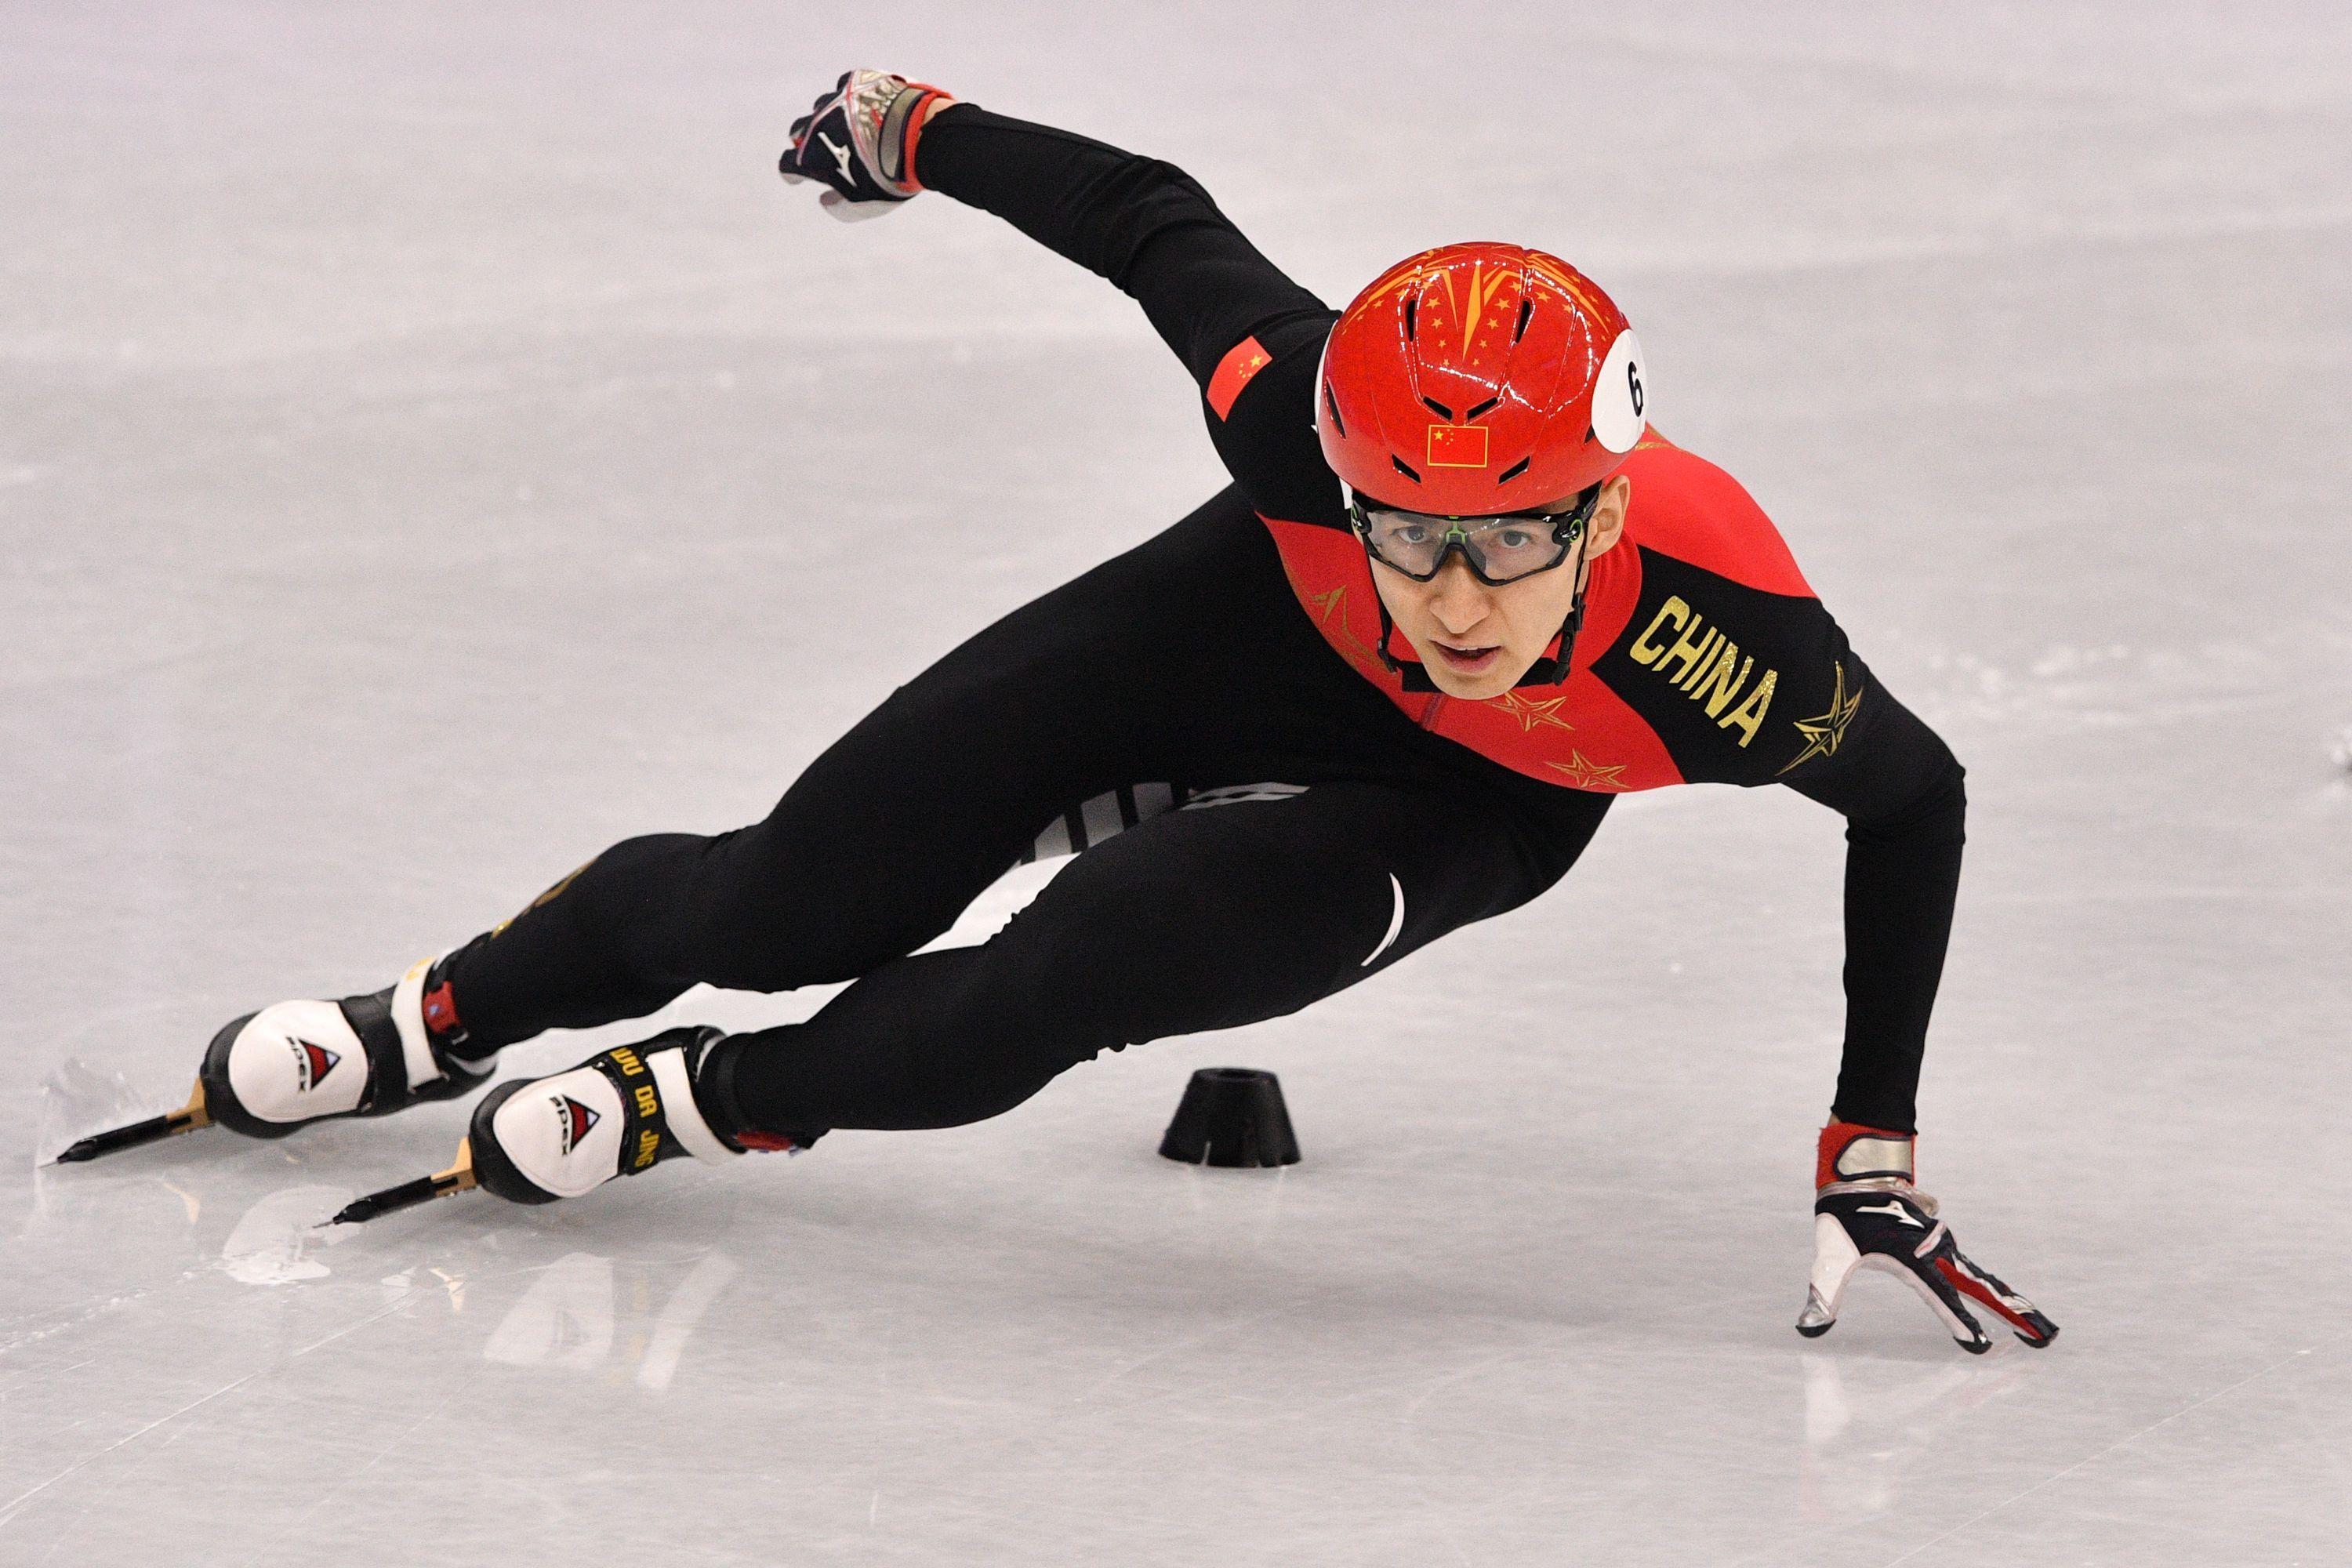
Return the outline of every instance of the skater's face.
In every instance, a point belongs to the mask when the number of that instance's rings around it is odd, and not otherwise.
[[[1457,551],[1449,556],[1431,581],[1418,581],[1373,556],[1371,572],[1381,600],[1440,691],[1451,696],[1477,700],[1497,697],[1509,690],[1544,654],[1571,610],[1592,560],[1614,546],[1622,537],[1631,484],[1622,474],[1605,482],[1580,542],[1559,566],[1497,586],[1479,582]],[[1577,498],[1570,496],[1551,510],[1573,510]]]

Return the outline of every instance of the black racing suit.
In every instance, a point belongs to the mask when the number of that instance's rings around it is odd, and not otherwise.
[[[762,823],[714,837],[659,834],[619,844],[440,964],[468,1052],[653,1012],[696,983],[763,991],[855,981],[808,1022],[741,1037],[714,1062],[742,1126],[806,1142],[828,1129],[952,1126],[1001,1113],[1102,1049],[1281,1016],[1355,983],[1456,928],[1526,903],[1566,873],[1599,825],[1610,795],[1530,776],[1418,722],[1339,652],[1300,606],[1264,518],[1330,510],[1338,485],[1289,446],[1270,456],[1236,405],[1219,444],[1240,480],[1170,530],[1000,620],[908,683],[808,768]],[[1317,349],[1334,314],[1266,262],[1180,170],[961,104],[934,117],[920,145],[924,184],[999,215],[1133,294],[1205,388],[1235,343],[1253,336],[1275,355],[1266,384]],[[1911,1129],[1916,1076],[1957,891],[1965,806],[1961,768],[1930,730],[1874,686],[1842,741],[1784,781],[1847,816],[1847,1030],[1833,1115],[1882,1129]],[[1063,848],[1084,852],[1002,931],[981,946],[918,954],[991,882],[1021,860]],[[1715,733],[1684,738],[1676,708],[1655,723],[1686,777],[1767,783],[1769,768],[1706,763]],[[1859,683],[1865,673],[1811,598],[1807,623]],[[1652,613],[1648,599],[1612,640],[1580,658],[1622,658]],[[1312,437],[1302,395],[1289,417]]]

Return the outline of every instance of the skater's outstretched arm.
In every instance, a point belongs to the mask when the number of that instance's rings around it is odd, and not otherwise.
[[[1847,817],[1844,892],[1846,1026],[1843,1061],[1832,1115],[1841,1121],[1904,1131],[1914,1130],[1916,1096],[1928,1022],[1939,984],[1956,901],[1965,834],[1964,770],[1938,735],[1874,680],[1861,692],[1836,752],[1810,760],[1789,775],[1790,786]]]
[[[1205,389],[1233,346],[1254,335],[1268,345],[1289,325],[1318,343],[1334,313],[1264,257],[1220,210],[1202,185],[1173,163],[1122,151],[1066,131],[1019,121],[959,102],[932,118],[920,146],[919,172],[925,185],[1003,218],[1027,236],[1107,279],[1138,300],[1155,329]]]
[[[2049,1346],[2059,1329],[2037,1306],[1962,1253],[1936,1200],[1915,1186],[1914,1103],[1926,1029],[1941,972],[1958,881],[1966,806],[1962,767],[1935,732],[1883,689],[1867,685],[1857,660],[1855,686],[1836,686],[1822,719],[1800,727],[1820,756],[1805,758],[1787,783],[1846,816],[1848,847],[1845,883],[1847,1035],[1836,1100],[1816,1148],[1815,1256],[1799,1332],[1818,1337],[1834,1325],[1853,1274],[1868,1268],[1893,1274],[1916,1291],[1963,1349],[1980,1354],[1992,1344],[1979,1312],[2035,1349]]]
[[[1065,131],[998,115],[883,72],[852,71],[798,123],[782,165],[788,178],[821,181],[829,210],[845,218],[878,214],[927,188],[997,215],[1033,238],[1108,280],[1134,298],[1200,386],[1219,453],[1261,513],[1295,519],[1331,509],[1339,493],[1320,458],[1309,410],[1315,366],[1336,314],[1264,257],[1182,169]]]
[[[1622,571],[1629,557],[1638,560],[1637,596],[1622,631],[1591,668],[1661,738],[1683,780],[1790,786],[1848,817],[1845,903],[1847,1020],[1834,1113],[1843,1120],[1888,1130],[1913,1130],[1915,1093],[1957,893],[1965,808],[1962,769],[1940,739],[1879,684],[1810,584],[1769,517],[1729,475],[1653,434],[1626,467],[1640,519],[1633,549],[1602,558],[1601,569]]]

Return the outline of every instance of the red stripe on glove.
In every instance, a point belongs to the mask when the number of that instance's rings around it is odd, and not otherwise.
[[[1911,1132],[1882,1129],[1834,1121],[1822,1128],[1817,1145],[1816,1188],[1825,1186],[1841,1179],[1836,1170],[1836,1162],[1846,1147],[1858,1139],[1872,1138],[1894,1141],[1915,1145],[1914,1158],[1916,1163],[1916,1135]]]

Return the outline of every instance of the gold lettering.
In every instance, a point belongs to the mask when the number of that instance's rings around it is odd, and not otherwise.
[[[1628,650],[1631,658],[1669,680],[1683,693],[1703,705],[1706,715],[1724,729],[1740,729],[1742,749],[1751,743],[1765,720],[1777,683],[1778,672],[1767,667],[1753,688],[1748,683],[1758,666],[1722,628],[1706,626],[1704,616],[1679,596],[1670,596]],[[1662,639],[1669,625],[1675,634],[1671,646]]]
[[[1679,634],[1674,645],[1651,667],[1658,673],[1671,680],[1679,682],[1702,658],[1720,634],[1708,627],[1701,634],[1704,619],[1694,613],[1688,626]],[[1679,660],[1680,668],[1669,675],[1669,667],[1676,665]],[[1694,641],[1694,633],[1699,634]]]
[[[1701,645],[1700,652],[1688,668],[1688,672],[1675,683],[1687,694],[1694,694],[1710,671],[1717,649],[1721,648],[1736,654],[1736,647],[1718,627],[1711,630]]]
[[[614,1048],[612,1055],[616,1065],[620,1067],[625,1076],[636,1076],[646,1070],[639,1058],[630,1047],[622,1047]]]
[[[1635,662],[1647,666],[1654,665],[1664,649],[1664,645],[1652,642],[1652,637],[1670,617],[1678,630],[1688,623],[1691,608],[1678,596],[1669,596],[1644,630],[1628,650]]]
[[[658,1136],[650,1129],[641,1130],[637,1152],[634,1163],[636,1169],[643,1169],[654,1163],[657,1152]]]
[[[1767,669],[1757,686],[1738,706],[1718,721],[1719,728],[1727,729],[1738,727],[1744,731],[1738,745],[1744,749],[1753,741],[1765,717],[1777,683],[1777,670]]]
[[[657,1095],[651,1085],[640,1085],[633,1091],[637,1108],[641,1114],[651,1116],[660,1113]]]
[[[1691,694],[1696,700],[1703,700],[1708,716],[1716,719],[1746,684],[1754,664],[1752,657],[1741,659],[1736,679],[1730,678],[1735,659],[1740,659],[1737,645],[1727,642],[1725,649],[1704,680],[1694,688]]]

